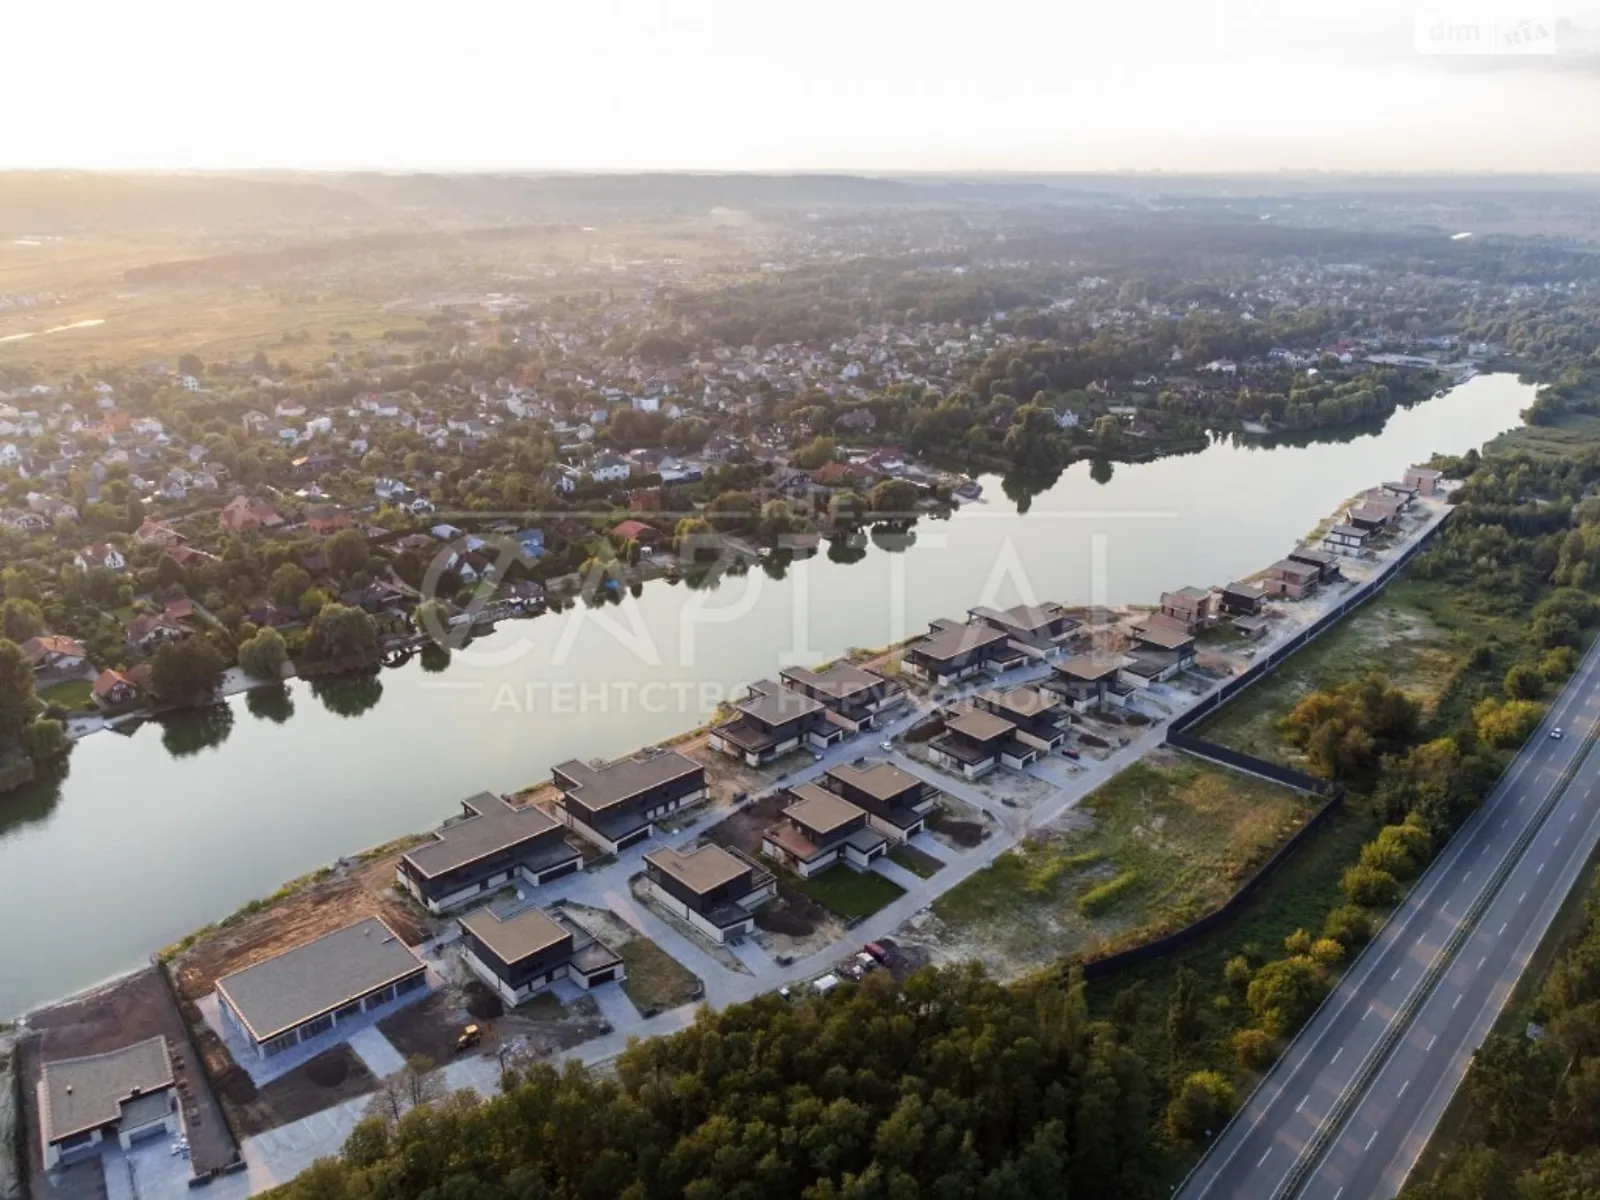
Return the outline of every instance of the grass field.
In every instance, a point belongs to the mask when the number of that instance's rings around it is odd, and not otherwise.
[[[795,888],[845,920],[868,916],[878,911],[903,894],[903,889],[889,879],[869,871],[858,872],[844,865],[838,865],[808,879],[794,878],[792,882]]]
[[[1124,771],[1081,802],[1076,828],[1044,832],[1029,838],[935,902],[936,942],[952,957],[978,958],[1001,977],[1014,977],[1073,954],[1102,951],[1185,925],[1217,906],[1318,807],[1315,801],[1282,787],[1170,752],[1157,752]]]
[[[1498,436],[1485,447],[1485,454],[1505,454],[1526,453],[1537,458],[1551,459],[1571,456],[1600,444],[1600,416],[1582,413],[1570,413],[1561,417],[1555,425],[1523,426]]]
[[[627,976],[620,986],[641,1014],[647,1015],[677,1007],[698,998],[702,989],[701,981],[683,965],[645,937],[637,936],[616,946],[616,951],[623,961]]]
[[[90,708],[92,697],[92,685],[90,681],[81,679],[61,682],[39,690],[38,697],[47,704],[55,704],[69,710]]]
[[[1484,643],[1515,647],[1526,637],[1526,624],[1463,606],[1460,594],[1447,585],[1406,578],[1393,583],[1379,597],[1295,655],[1274,672],[1245,691],[1195,731],[1202,736],[1265,759],[1296,764],[1296,752],[1283,741],[1277,724],[1303,696],[1373,672],[1381,673],[1421,702],[1425,716],[1432,713],[1474,647]]]

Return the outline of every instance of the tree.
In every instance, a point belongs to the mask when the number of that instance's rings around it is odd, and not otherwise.
[[[858,492],[847,489],[834,493],[829,499],[829,515],[834,521],[842,524],[855,525],[864,520],[867,512],[867,502]]]
[[[1183,1057],[1199,1030],[1198,1011],[1199,976],[1187,966],[1180,966],[1175,973],[1172,998],[1169,1003],[1166,1025],[1168,1040],[1175,1057]]]
[[[369,549],[366,539],[360,531],[355,529],[346,529],[334,534],[324,545],[323,549],[326,562],[331,570],[346,575],[366,569],[369,561]]]
[[[336,603],[328,603],[321,608],[311,622],[308,643],[315,658],[325,661],[334,660],[367,660],[376,658],[378,651],[376,627],[370,616],[362,610]]]
[[[210,697],[220,684],[225,662],[207,637],[194,636],[159,647],[151,661],[151,687],[163,701],[176,704],[189,703],[202,696]]]
[[[239,666],[248,674],[258,679],[277,680],[282,678],[282,669],[287,659],[287,646],[281,634],[276,629],[266,628],[238,645]]]
[[[1363,945],[1371,937],[1371,922],[1363,908],[1352,905],[1342,905],[1330,911],[1324,922],[1324,935],[1335,939],[1348,949]]]
[[[814,470],[835,459],[838,447],[832,438],[819,436],[814,438],[796,451],[793,462],[796,467],[806,470]]]
[[[1544,709],[1542,705],[1529,700],[1513,700],[1499,701],[1489,696],[1475,705],[1472,712],[1476,733],[1483,742],[1495,748],[1513,748],[1524,742],[1543,717]]]
[[[184,353],[178,357],[178,370],[180,374],[192,376],[198,378],[204,374],[204,365],[202,361],[197,355],[190,353]]]
[[[1491,1142],[1505,1143],[1522,1141],[1547,1123],[1563,1063],[1539,1042],[1532,1041],[1519,1031],[1511,1034],[1491,1033],[1475,1053],[1463,1087]]]
[[[1236,1060],[1241,1067],[1247,1070],[1261,1070],[1270,1065],[1277,1058],[1277,1044],[1274,1038],[1261,1029],[1245,1029],[1234,1033],[1232,1040],[1232,1047]]]
[[[1545,680],[1540,671],[1525,663],[1519,663],[1512,666],[1505,675],[1503,686],[1506,696],[1513,700],[1535,700],[1543,694]],[[1569,651],[1571,647],[1559,647]]]
[[[915,515],[914,510],[921,494],[916,485],[901,479],[890,478],[879,481],[872,489],[869,496],[871,508],[875,514],[896,519],[910,519]]]
[[[1386,907],[1395,903],[1401,894],[1398,880],[1388,872],[1369,865],[1358,865],[1347,869],[1341,880],[1341,888],[1348,900],[1353,904],[1369,907]]]
[[[1324,986],[1321,970],[1315,962],[1305,957],[1292,957],[1268,963],[1257,972],[1247,991],[1247,1003],[1259,1023],[1268,1033],[1281,1036],[1296,1029],[1312,1011],[1321,998]]]
[[[1231,1084],[1219,1072],[1207,1070],[1190,1073],[1169,1102],[1166,1114],[1167,1129],[1173,1138],[1182,1142],[1199,1141],[1222,1126],[1237,1105],[1237,1097]]]
[[[31,600],[16,598],[8,598],[0,606],[0,636],[19,644],[42,634],[45,628],[43,616],[38,604]]]
[[[435,1072],[436,1064],[427,1055],[417,1054],[407,1058],[401,1077],[406,1098],[413,1108],[425,1106],[434,1102],[443,1096],[443,1088]]]
[[[268,581],[267,593],[274,603],[282,607],[290,607],[298,604],[302,596],[311,586],[311,576],[301,567],[293,563],[284,563],[275,570]]]

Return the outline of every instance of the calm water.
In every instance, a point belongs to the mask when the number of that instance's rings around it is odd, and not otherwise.
[[[1163,588],[1224,583],[1274,562],[1343,499],[1436,452],[1460,453],[1515,425],[1532,392],[1510,376],[1489,376],[1394,416],[1382,429],[1337,442],[1267,448],[1218,443],[1197,454],[1114,468],[1109,481],[1095,481],[1088,463],[1075,464],[1021,516],[996,479],[985,479],[985,497],[947,521],[922,522],[907,545],[867,544],[851,563],[820,555],[772,579],[759,568],[705,592],[656,582],[620,604],[515,622],[455,653],[447,668],[417,660],[368,680],[239,697],[208,718],[91,736],[76,748],[65,780],[0,797],[0,891],[13,910],[0,928],[0,1014],[10,1014],[85,986],[132,965],[188,931],[339,856],[433,825],[473,791],[513,789],[546,778],[552,761],[620,754],[699,724],[733,688],[779,669],[898,639],[977,604],[1054,599],[1068,604],[1153,602]]]

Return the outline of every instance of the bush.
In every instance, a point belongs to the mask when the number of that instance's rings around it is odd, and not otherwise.
[[[1571,646],[1561,646],[1547,650],[1541,658],[1539,666],[1539,673],[1547,682],[1557,682],[1566,678],[1574,671],[1577,665],[1577,653]]]
[[[1236,1106],[1237,1098],[1234,1089],[1227,1079],[1216,1071],[1197,1071],[1188,1076],[1169,1103],[1167,1111],[1167,1127],[1173,1137],[1180,1141],[1190,1142],[1198,1140],[1221,1128]]]
[[[1400,897],[1400,884],[1392,874],[1372,866],[1358,865],[1347,870],[1341,880],[1341,887],[1346,897],[1351,903],[1367,907],[1386,907],[1395,903]]]
[[[1228,985],[1241,993],[1247,989],[1253,973],[1248,959],[1243,955],[1237,955],[1230,958],[1224,966],[1224,978]]]
[[[1277,1041],[1262,1029],[1245,1029],[1234,1033],[1232,1040],[1232,1049],[1236,1060],[1241,1067],[1248,1070],[1261,1070],[1271,1065],[1277,1058]]]
[[[1258,971],[1247,992],[1249,1006],[1263,1029],[1275,1035],[1283,1035],[1298,1027],[1313,1011],[1323,994],[1324,982],[1320,967],[1308,957],[1295,957],[1268,963]]]
[[[1477,704],[1472,711],[1476,733],[1480,740],[1496,748],[1512,748],[1523,743],[1543,716],[1544,709],[1541,704],[1527,700],[1511,700],[1500,702],[1492,698],[1486,698]]]
[[[1310,952],[1312,941],[1311,935],[1303,929],[1297,929],[1287,936],[1284,943],[1286,951],[1292,956],[1303,956]]]
[[[1349,950],[1364,944],[1370,939],[1372,931],[1369,917],[1363,909],[1354,905],[1342,905],[1332,910],[1325,920],[1323,930],[1324,936],[1334,938]]]
[[[1086,917],[1093,917],[1107,910],[1139,881],[1139,872],[1130,870],[1120,874],[1115,878],[1090,889],[1079,898],[1077,905],[1079,913]]]
[[[1345,948],[1339,941],[1333,938],[1324,937],[1318,939],[1311,945],[1310,950],[1311,957],[1320,964],[1327,965],[1336,965],[1345,958]]]

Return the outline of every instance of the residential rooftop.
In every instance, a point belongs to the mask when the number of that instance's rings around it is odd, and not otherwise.
[[[910,791],[925,786],[922,780],[891,763],[879,761],[863,768],[851,763],[829,768],[826,773],[830,777],[855,787],[878,800],[888,803]]]
[[[1070,617],[1062,606],[1054,602],[1047,601],[1037,605],[1019,605],[1002,610],[982,605],[969,610],[969,615],[1025,633],[1036,633],[1059,621],[1069,620],[1075,628],[1080,622]]]
[[[264,1041],[423,969],[424,965],[381,918],[368,917],[218,979],[216,985],[258,1041]]]
[[[172,1065],[164,1037],[158,1036],[98,1055],[46,1062],[41,1070],[44,1099],[42,1117],[46,1142],[53,1142],[115,1122],[122,1116],[124,1105],[148,1093],[157,1092],[174,1084]]]
[[[987,626],[969,625],[942,619],[933,624],[929,633],[912,645],[911,650],[918,654],[934,660],[947,661],[969,652],[1007,641],[1005,633]]]
[[[498,796],[484,791],[462,802],[473,815],[434,831],[435,841],[407,852],[404,857],[426,877],[439,876],[558,828],[559,823],[535,806],[517,807]]]
[[[1086,682],[1095,682],[1115,675],[1121,664],[1120,658],[1115,656],[1081,655],[1066,659],[1057,665],[1058,672],[1070,678]]]
[[[1047,714],[1058,709],[1062,703],[1058,696],[1034,687],[1022,686],[1003,691],[988,691],[979,693],[980,698],[1001,708],[1006,713],[1025,718],[1031,718]]]
[[[993,714],[974,708],[961,708],[955,717],[946,722],[946,729],[980,742],[993,740],[1014,732],[1016,727],[1013,723]]]
[[[781,673],[781,677],[809,687],[836,700],[843,700],[865,691],[887,685],[899,688],[902,684],[850,663],[840,661],[819,671],[802,668],[788,668]]]
[[[547,913],[535,907],[529,907],[506,918],[488,908],[480,908],[460,918],[460,923],[507,964],[514,964],[556,946],[573,934]]]
[[[563,789],[593,812],[616,806],[656,787],[704,771],[700,764],[675,751],[668,750],[619,760],[601,767],[594,767],[579,760],[570,760],[555,766],[553,770],[571,782]]]
[[[814,783],[806,782],[788,789],[794,801],[783,810],[783,815],[796,821],[818,835],[825,836],[863,815],[863,810],[841,797]]]
[[[1166,626],[1152,623],[1134,633],[1136,640],[1166,649],[1175,650],[1192,645],[1194,641],[1193,636]]]
[[[778,726],[822,711],[825,706],[817,700],[767,680],[763,680],[751,686],[751,695],[735,706],[740,712],[757,721],[770,726]]]
[[[735,880],[751,869],[750,864],[716,844],[707,844],[687,853],[682,853],[667,846],[644,854],[645,861],[684,883],[693,891],[702,895]]]

